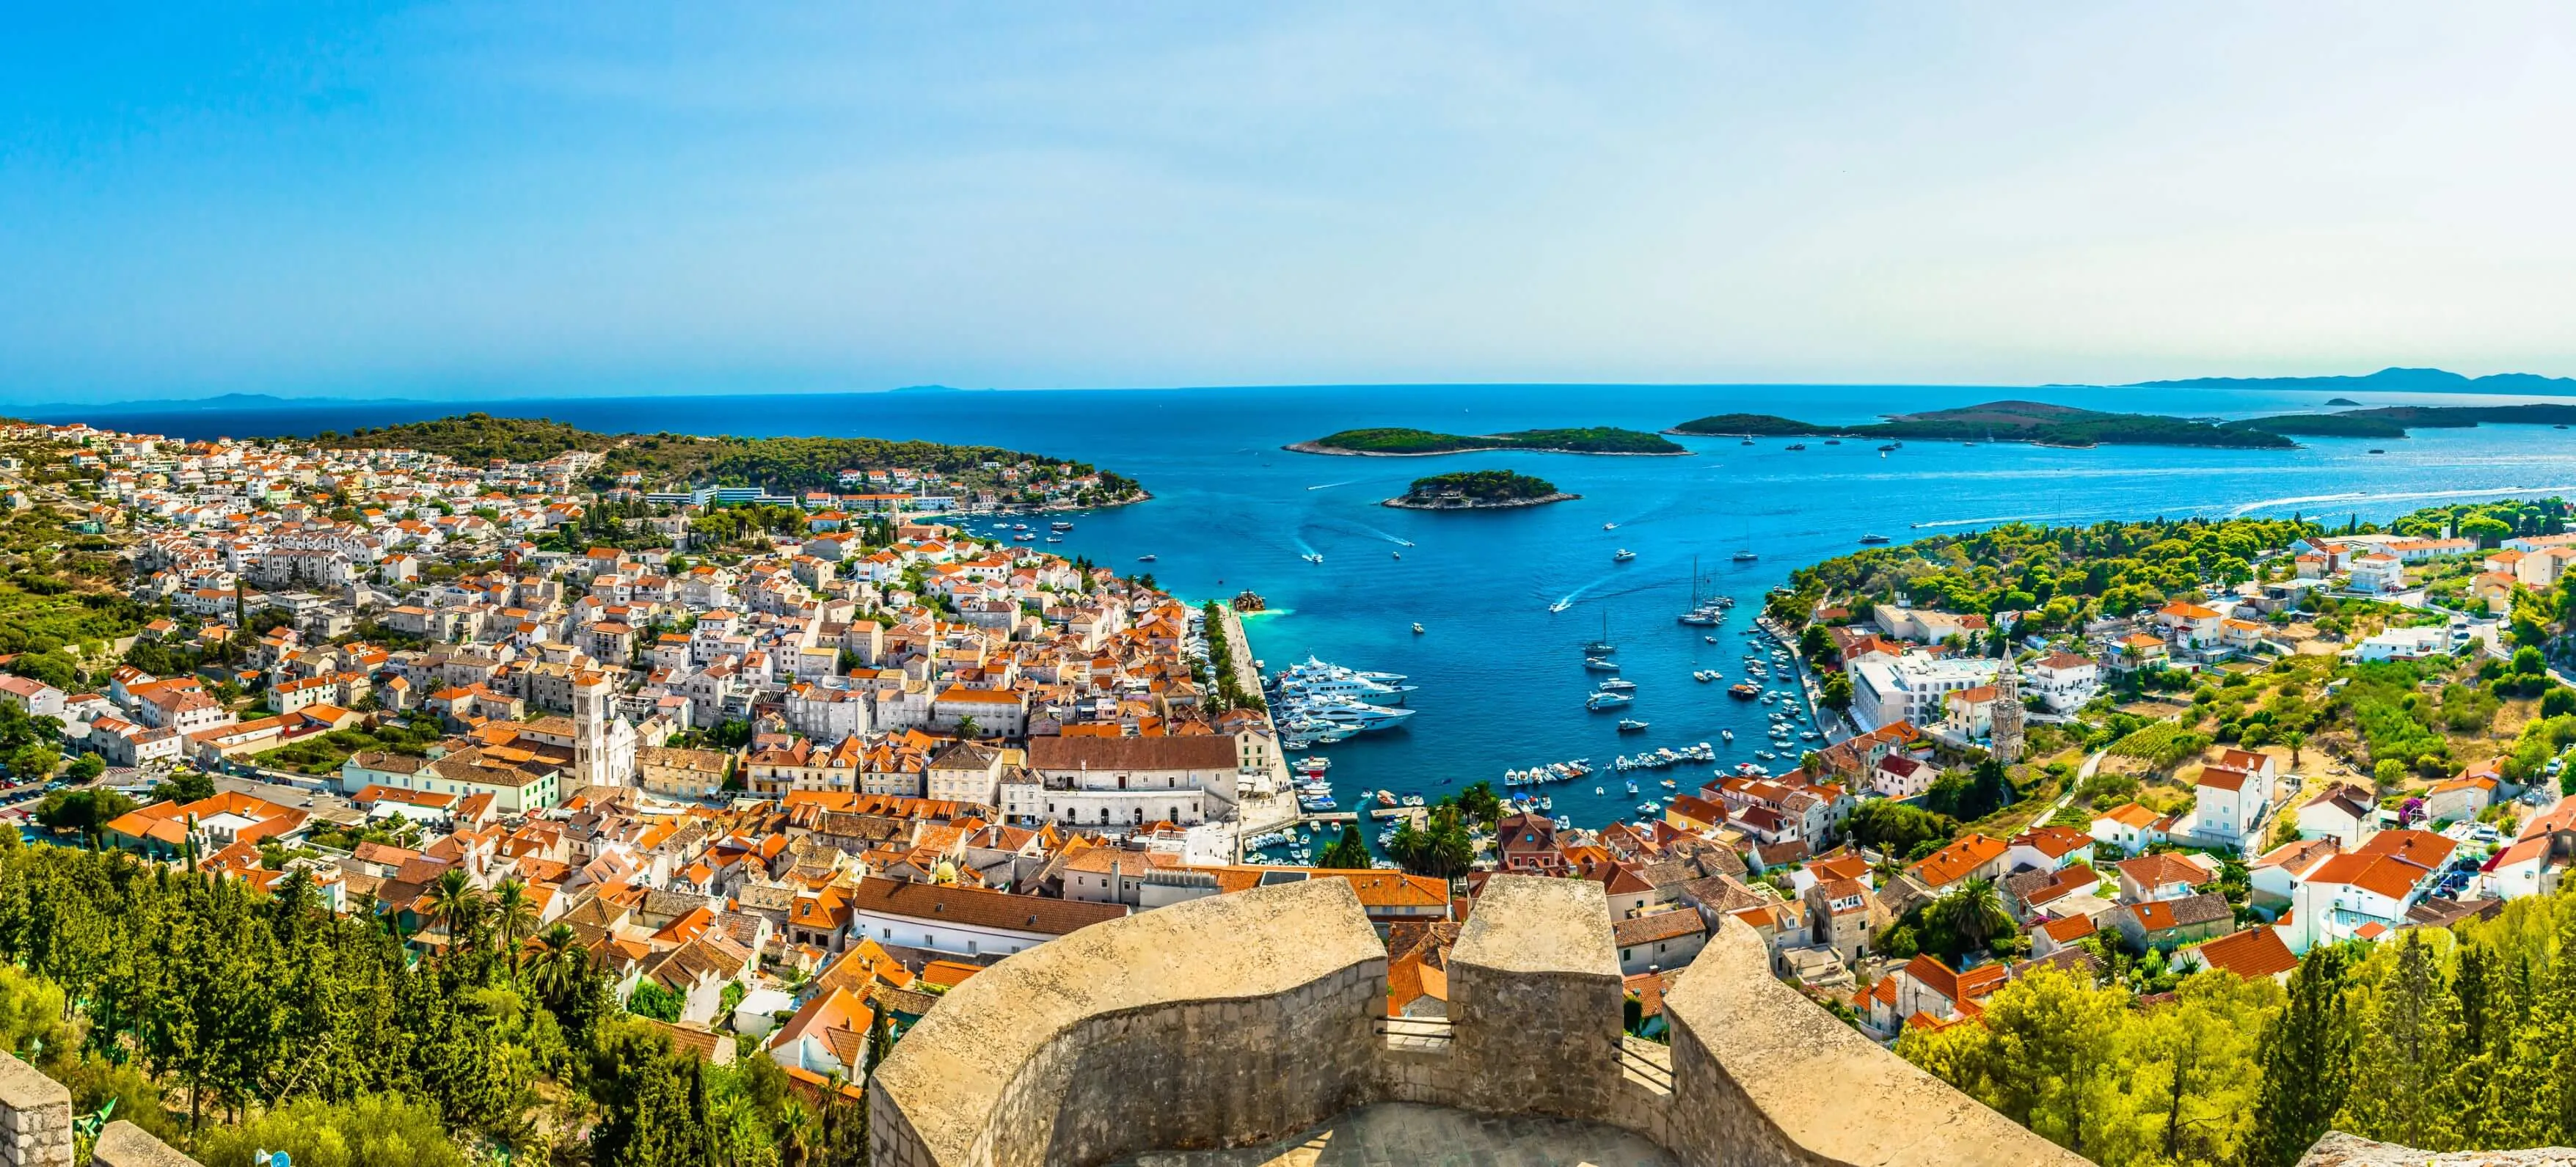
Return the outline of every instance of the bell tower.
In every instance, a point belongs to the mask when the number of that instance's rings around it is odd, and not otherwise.
[[[2008,649],[1994,682],[1995,693],[1991,715],[1991,753],[1999,762],[2010,763],[2019,761],[2023,750],[2024,711],[2019,691],[2017,670]]]

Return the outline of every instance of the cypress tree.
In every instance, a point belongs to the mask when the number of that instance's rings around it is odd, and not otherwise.
[[[2320,945],[2309,952],[2291,978],[2288,1004],[2266,1030],[2260,1056],[2263,1073],[2255,1110],[2254,1129],[2244,1152],[2249,1167],[2291,1167],[2329,1128],[2349,1093],[2354,1035],[2344,990],[2349,957],[2340,945]]]

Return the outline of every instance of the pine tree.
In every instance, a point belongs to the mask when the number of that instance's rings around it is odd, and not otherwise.
[[[2288,1004],[2265,1033],[2261,1052],[2262,1078],[2256,1101],[2254,1128],[2245,1155],[2249,1167],[2290,1167],[2327,1131],[2349,1093],[2354,1035],[2344,994],[2348,957],[2341,945],[2321,945],[2310,950],[2292,976]]]
[[[1327,869],[1365,870],[1371,866],[1371,858],[1363,836],[1355,824],[1346,824],[1341,836],[1324,850],[1317,860],[1317,867]]]
[[[2437,958],[2419,931],[2408,931],[2397,944],[2393,970],[2389,968],[2355,1044],[2362,1063],[2375,1067],[2371,1088],[2349,1095],[2341,1127],[2354,1133],[2421,1151],[2445,1151],[2458,1146],[2457,1105],[2450,1086],[2459,1054],[2459,1002],[2441,975]]]

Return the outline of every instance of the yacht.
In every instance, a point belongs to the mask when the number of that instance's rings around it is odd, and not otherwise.
[[[1735,562],[1748,562],[1758,560],[1758,553],[1748,550],[1736,552],[1732,557]]]
[[[1612,678],[1600,682],[1599,688],[1606,691],[1619,692],[1633,692],[1637,687],[1634,682],[1620,678]]]
[[[1417,621],[1411,624],[1411,631],[1416,635],[1424,634],[1425,630],[1423,625]]]
[[[1721,739],[1731,743],[1734,739],[1734,735],[1730,728],[1726,730],[1721,730]]]
[[[1588,671],[1615,672],[1620,668],[1617,663],[1598,657],[1585,657],[1584,666]]]
[[[1074,529],[1075,524],[1070,521],[1064,521],[1060,520],[1051,523],[1050,526],[1053,531],[1060,532],[1067,532]]]
[[[1632,703],[1633,698],[1625,694],[1610,692],[1597,692],[1587,697],[1585,702],[1586,708],[1595,712],[1624,707]]]
[[[1158,561],[1158,556],[1150,553],[1137,557],[1137,562],[1149,563]]]
[[[1617,724],[1617,730],[1622,733],[1643,731],[1649,728],[1649,723],[1645,721],[1631,718],[1621,718]]]
[[[1614,522],[1604,522],[1602,529],[1606,531],[1616,529],[1618,524]]]
[[[1716,670],[1695,670],[1692,675],[1697,682],[1712,682],[1720,678]]]
[[[1614,563],[1622,563],[1631,561],[1636,558],[1636,554],[1630,550],[1623,548],[1616,551],[1612,558]]]
[[[1050,535],[1044,541],[1051,544],[1063,543],[1064,539],[1060,536],[1054,535]]]
[[[1410,709],[1375,705],[1358,702],[1337,702],[1324,704],[1310,703],[1304,707],[1305,714],[1328,725],[1364,730],[1385,728],[1412,716],[1416,712]]]
[[[1865,533],[1858,541],[1864,545],[1881,545],[1890,542],[1889,537],[1874,533]]]

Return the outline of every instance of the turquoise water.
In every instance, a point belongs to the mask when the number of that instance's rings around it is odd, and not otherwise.
[[[184,437],[310,432],[479,409],[613,430],[852,435],[986,442],[1092,461],[1136,477],[1157,495],[1151,502],[1087,516],[1056,550],[1154,576],[1190,599],[1259,590],[1278,611],[1250,625],[1256,651],[1275,668],[1311,653],[1355,667],[1407,672],[1420,687],[1407,725],[1329,747],[1337,788],[1431,793],[1535,763],[1711,741],[1731,727],[1739,738],[1720,761],[1750,760],[1764,737],[1759,709],[1689,675],[1713,666],[1735,681],[1760,596],[1796,566],[1848,550],[1868,531],[1896,538],[2015,520],[2063,523],[2160,515],[2306,514],[2380,519],[2446,498],[2576,493],[2576,431],[2494,426],[2371,442],[2317,439],[2291,452],[2126,448],[2054,450],[2011,445],[1912,443],[1884,459],[1866,442],[1788,452],[1785,440],[1680,439],[1695,455],[1677,458],[1504,454],[1378,459],[1287,454],[1280,445],[1355,425],[1418,425],[1463,433],[1578,423],[1659,428],[1701,414],[1747,409],[1831,422],[2008,397],[2197,416],[2232,416],[2321,406],[2325,393],[1882,387],[1624,387],[1479,386],[956,393],[309,406],[249,412],[54,413]],[[1377,506],[1423,473],[1502,467],[1539,475],[1584,498],[1537,509],[1478,514],[1424,514]],[[1626,735],[1580,704],[1599,676],[1583,670],[1578,647],[1606,623],[1650,731]],[[1645,774],[1635,797],[1606,775],[1553,789],[1557,812],[1596,824],[1664,792]],[[1743,601],[1712,644],[1673,619],[1688,603],[1694,554],[1710,585]],[[2463,404],[2484,398],[2367,396],[2368,405],[2410,400]],[[1705,770],[1666,772],[1689,790]]]

